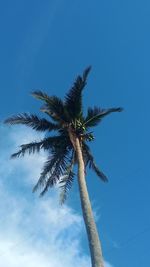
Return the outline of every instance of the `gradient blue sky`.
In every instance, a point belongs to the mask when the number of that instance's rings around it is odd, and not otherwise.
[[[148,0],[80,1],[51,0],[39,1],[39,0],[11,0],[0,1],[0,88],[1,88],[0,108],[1,107],[0,120],[1,120],[1,158],[7,150],[5,159],[10,168],[12,163],[6,159],[11,151],[10,147],[14,146],[14,138],[12,139],[14,129],[2,126],[2,122],[6,117],[22,112],[28,112],[39,113],[40,103],[30,96],[32,90],[41,89],[51,95],[56,94],[63,97],[66,91],[69,89],[77,74],[82,73],[83,69],[90,64],[93,66],[89,77],[88,85],[84,93],[85,107],[96,105],[101,107],[121,106],[125,108],[123,113],[109,115],[95,131],[96,142],[91,145],[97,162],[109,177],[109,184],[102,184],[92,172],[87,176],[89,191],[98,220],[97,224],[100,233],[105,260],[111,263],[113,267],[132,267],[150,266],[150,258],[149,259],[150,213],[149,213],[149,203],[150,203],[149,145],[150,127],[148,121],[149,121],[149,99],[150,99],[150,2]],[[19,201],[22,197],[33,201],[40,201],[37,196],[32,196],[31,186],[24,186],[24,183],[21,184],[19,178],[16,178],[22,165],[13,165],[13,171],[10,177],[9,172],[4,179],[5,175],[1,175],[1,182],[4,196],[7,188],[7,197],[19,196]],[[68,199],[67,206],[72,207],[77,214],[81,214],[76,182]],[[84,233],[81,242],[85,255],[89,252],[85,243]],[[24,139],[20,133],[20,129],[17,127],[14,134],[21,136],[20,141],[22,143]],[[52,192],[49,192],[45,201],[47,201]],[[3,267],[7,267],[7,263],[4,260]],[[26,170],[24,175],[30,174]],[[8,229],[11,229],[8,222]],[[2,216],[7,217],[6,213]],[[1,174],[5,172],[1,170]],[[26,213],[28,210],[26,205]]]

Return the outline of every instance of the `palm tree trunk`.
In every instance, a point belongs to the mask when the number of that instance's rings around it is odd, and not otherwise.
[[[78,138],[76,138],[74,144],[77,155],[78,161],[78,180],[80,195],[82,210],[88,238],[91,257],[92,267],[104,267],[103,259],[102,255],[102,251],[100,242],[97,229],[96,226],[93,215],[90,201],[87,189],[85,178],[85,174],[84,163],[81,148],[80,143]]]

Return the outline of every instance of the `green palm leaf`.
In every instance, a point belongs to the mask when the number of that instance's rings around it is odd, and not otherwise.
[[[89,73],[91,69],[91,67],[87,67],[89,68],[86,68],[82,76],[78,76],[73,86],[67,94],[66,93],[65,104],[66,108],[69,114],[71,119],[82,117],[82,92],[87,82],[87,78]]]
[[[67,157],[69,153],[68,144],[63,143],[62,146],[58,146],[60,145],[54,147],[44,166],[39,179],[38,182],[33,189],[33,191],[35,191],[42,186],[43,187],[44,187],[43,191],[41,192],[41,196],[45,194],[49,187],[52,187],[60,178],[66,171],[68,162],[68,157]]]
[[[51,101],[51,97],[49,96],[45,93],[39,90],[35,91],[30,94],[37,99],[47,102],[50,102]]]
[[[20,146],[21,148],[19,151],[11,155],[11,158],[15,158],[17,157],[24,156],[27,152],[30,156],[31,153],[35,154],[33,153],[38,152],[36,153],[40,152],[42,146],[42,142],[41,141],[39,142],[33,142],[26,144],[24,144]]]
[[[75,175],[70,169],[70,171],[65,173],[60,183],[62,183],[62,185],[60,187],[61,191],[60,196],[60,203],[61,205],[64,204],[65,200],[66,201],[68,193],[70,190],[72,186],[74,179],[74,175]]]
[[[40,194],[42,196],[48,191],[49,187],[53,187],[61,178],[61,176],[63,176],[66,171],[67,167],[67,163],[66,163],[64,155],[63,154],[61,158],[60,155],[55,162],[52,168],[45,185],[44,188]],[[45,166],[45,169],[41,175],[40,179],[43,179],[46,173],[47,175],[48,173],[48,171],[50,164],[48,163],[49,166]]]
[[[72,186],[74,180],[74,176],[75,174],[73,173],[73,169],[75,162],[75,155],[73,150],[71,161],[67,168],[66,172],[65,172],[63,177],[61,178],[60,183],[59,181],[61,191],[60,196],[60,204],[64,204],[65,200],[66,202],[68,192],[69,192]]]
[[[108,179],[104,173],[99,169],[94,160],[94,157],[93,157],[89,147],[84,141],[82,145],[83,159],[84,157],[85,166],[89,166],[88,167],[93,169],[93,170],[97,175],[97,176],[101,178],[102,181],[107,182],[108,180]]]
[[[41,151],[41,149],[50,151],[51,150],[55,149],[60,146],[66,142],[68,145],[67,139],[64,139],[64,136],[53,136],[55,137],[51,137],[45,138],[42,140],[38,142],[33,142],[26,144],[24,144],[20,146],[21,148],[19,151],[11,155],[11,158],[15,158],[17,157],[24,156],[26,153],[31,154],[37,153]]]
[[[102,109],[101,109],[97,107],[91,108],[89,106],[87,115],[84,121],[85,128],[86,127],[93,127],[98,125],[98,124],[102,119],[104,117],[110,114],[110,113],[117,112],[121,112],[123,109],[119,107],[119,108]]]
[[[60,122],[64,122],[68,121],[67,111],[66,110],[63,102],[60,98],[56,96],[51,96],[50,98],[47,94],[40,92],[42,91],[36,91],[31,94],[38,99],[43,100],[45,103],[41,109],[41,111],[45,112],[46,113],[55,121]]]
[[[59,128],[59,126],[49,121],[44,118],[40,118],[36,115],[24,113],[23,114],[19,114],[15,116],[13,116],[5,120],[4,122],[8,124],[14,125],[15,124],[20,124],[28,126],[37,131],[44,131],[49,130],[47,131],[58,130]]]

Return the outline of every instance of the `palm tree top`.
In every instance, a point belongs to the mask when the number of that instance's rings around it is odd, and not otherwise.
[[[23,156],[27,153],[32,153],[39,152],[42,148],[48,152],[48,157],[37,183],[34,187],[33,191],[35,191],[39,188],[42,188],[41,195],[45,194],[49,188],[53,186],[57,183],[59,183],[61,187],[61,200],[62,204],[66,200],[67,193],[71,186],[75,175],[73,170],[76,163],[77,163],[76,154],[73,143],[73,138],[78,138],[80,142],[85,165],[85,168],[92,168],[99,177],[106,183],[107,178],[101,170],[96,165],[88,143],[94,139],[93,133],[91,129],[99,124],[104,117],[114,112],[121,112],[123,109],[119,107],[115,108],[103,109],[98,107],[88,108],[86,116],[83,113],[83,103],[82,99],[83,91],[87,83],[87,78],[91,69],[91,65],[84,70],[82,75],[77,77],[73,85],[63,100],[56,96],[50,96],[41,91],[34,91],[32,94],[36,99],[41,100],[43,104],[40,110],[48,116],[48,119],[40,117],[34,114],[26,113],[16,115],[6,119],[5,123],[13,125],[16,124],[22,124],[28,126],[37,131],[47,131],[50,135],[39,142],[34,142],[21,145],[20,150],[12,155],[12,158]],[[55,135],[50,134],[55,131]]]

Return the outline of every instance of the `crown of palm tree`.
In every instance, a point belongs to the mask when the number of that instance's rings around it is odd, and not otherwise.
[[[90,128],[97,126],[105,116],[113,112],[121,112],[122,108],[118,108],[102,109],[98,107],[93,108],[89,107],[86,115],[83,114],[82,97],[83,90],[86,85],[88,75],[92,67],[87,67],[82,76],[78,76],[72,87],[66,95],[64,100],[62,100],[56,96],[49,96],[41,91],[36,91],[31,94],[36,98],[44,102],[44,104],[40,110],[48,115],[49,119],[41,118],[36,115],[25,113],[13,116],[5,120],[4,122],[12,125],[19,124],[27,125],[37,131],[47,131],[49,134],[55,130],[56,134],[45,138],[39,142],[33,142],[21,145],[20,150],[11,156],[13,158],[23,156],[27,153],[31,154],[32,153],[38,152],[42,149],[48,152],[48,158],[44,165],[40,176],[36,185],[34,186],[33,191],[42,188],[40,195],[44,195],[50,187],[52,187],[57,183],[59,183],[61,188],[61,204],[65,201],[68,192],[72,185],[75,176],[74,169],[75,164],[77,163],[76,154],[73,143],[73,137],[76,136],[80,141],[86,170],[87,167],[94,169],[92,170],[100,177],[102,181],[106,182],[107,178],[103,172],[98,168],[88,145],[88,142],[94,139],[93,133],[90,130]]]

